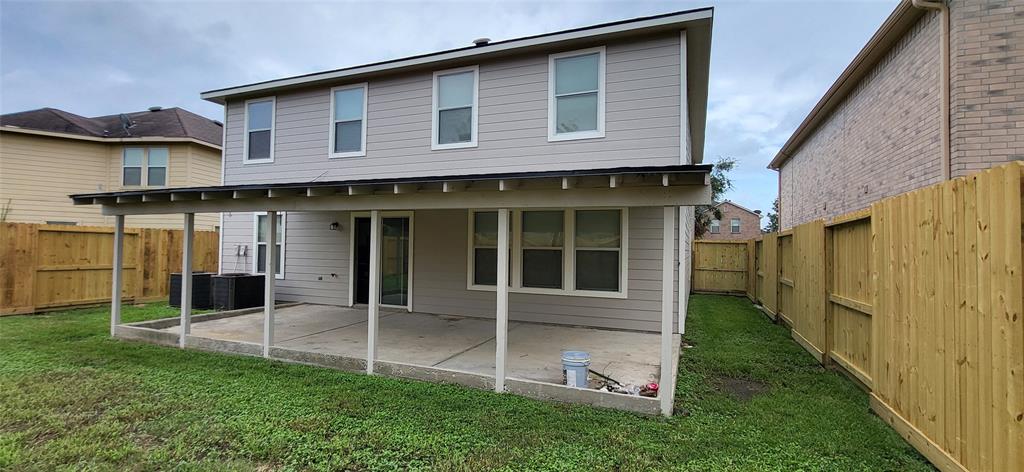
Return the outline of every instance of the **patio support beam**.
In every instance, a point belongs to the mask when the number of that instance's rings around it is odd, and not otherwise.
[[[184,348],[186,344],[186,337],[190,334],[191,322],[192,298],[192,264],[194,244],[194,213],[184,213],[181,283],[180,312],[180,326],[179,347]]]
[[[267,211],[267,233],[266,237],[267,247],[264,272],[265,282],[264,320],[263,327],[263,346],[262,353],[263,357],[269,357],[270,349],[274,340],[275,292],[275,282],[277,251],[276,231],[278,215],[276,211]]]
[[[660,364],[659,397],[662,415],[671,416],[673,411],[673,394],[674,390],[671,386],[673,375],[672,368],[674,364],[672,360],[673,346],[673,306],[675,287],[674,281],[675,221],[676,207],[666,206],[663,210],[662,289],[662,307]]]
[[[116,326],[120,324],[121,320],[121,297],[123,281],[122,276],[122,272],[124,249],[124,231],[125,217],[118,214],[115,218],[114,245],[113,250],[112,277],[111,314],[111,327],[110,325],[111,337],[115,334]]]
[[[368,325],[366,368],[367,374],[373,374],[375,361],[377,357],[377,349],[380,293],[380,259],[381,227],[380,212],[372,209],[370,217],[371,221],[370,230],[370,264],[368,297],[367,301]]]
[[[509,209],[498,209],[498,231],[496,289],[496,350],[495,391],[500,393],[505,391],[505,379],[507,363],[508,313],[508,275],[509,253]]]

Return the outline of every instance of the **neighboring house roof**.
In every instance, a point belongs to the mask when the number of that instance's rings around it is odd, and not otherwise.
[[[739,209],[747,212],[754,215],[759,218],[763,215],[753,210],[751,210],[743,206],[729,200],[725,200],[714,205],[714,207],[718,207],[725,204],[728,204]]]
[[[691,148],[694,163],[702,162],[704,145],[710,59],[713,8],[704,8],[620,21],[508,40],[491,42],[466,47],[374,63],[207,91],[201,94],[201,98],[223,105],[229,98],[253,98],[272,94],[278,91],[346,81],[365,80],[371,76],[394,73],[429,67],[440,68],[441,64],[470,63],[478,60],[548,49],[555,45],[568,47],[641,34],[666,33],[672,31],[686,30],[685,73],[687,108],[687,122],[690,128]]]
[[[180,108],[176,107],[151,111],[132,112],[120,115],[111,115],[88,118],[58,109],[46,108],[0,115],[0,127],[6,130],[14,131],[18,129],[108,139],[141,138],[188,138],[220,147],[222,140],[222,125],[218,122],[206,118]],[[122,123],[122,116],[126,117],[130,125],[127,129]]]
[[[913,7],[909,0],[902,0],[890,15],[805,118],[769,164],[767,168],[778,170],[783,164],[813,132],[850,93],[863,78],[868,75],[899,39],[903,37],[924,14],[923,10]]]

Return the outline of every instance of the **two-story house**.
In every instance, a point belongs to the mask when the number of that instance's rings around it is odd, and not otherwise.
[[[147,111],[95,117],[86,117],[54,108],[47,108],[0,115],[0,211],[7,222],[110,226],[115,218],[102,215],[99,209],[74,205],[65,196],[72,193],[218,185],[221,178],[221,143],[223,131],[220,123],[182,109],[154,107]],[[139,215],[128,218],[127,225],[133,227],[181,228],[182,220],[158,215]],[[196,225],[198,229],[213,230],[219,225],[219,214],[211,213],[197,216]]]
[[[704,240],[720,240],[727,241],[731,240],[742,241],[752,239],[761,235],[761,228],[760,224],[761,214],[760,210],[752,210],[729,200],[725,200],[714,206],[720,212],[720,218],[715,218],[710,221],[706,232],[700,238]]]
[[[190,214],[207,211],[223,211],[221,272],[267,273],[262,343],[233,345],[233,351],[335,366],[357,366],[371,373],[450,381],[523,394],[619,406],[618,402],[636,401],[629,408],[671,414],[676,363],[686,310],[694,205],[710,203],[709,166],[702,163],[709,68],[712,9],[699,9],[496,42],[481,39],[464,48],[204,92],[202,98],[225,106],[224,183],[215,187],[73,195],[76,204],[101,204],[108,215]],[[588,390],[566,394],[545,377],[531,378],[526,365],[532,358],[559,371],[559,350],[591,349],[595,367],[652,353],[653,380],[662,385],[657,399]],[[275,299],[332,307],[321,333],[310,334],[299,355],[296,342],[274,337],[276,316]],[[182,347],[204,342],[192,329],[187,306],[179,326],[169,328]],[[569,325],[605,334],[595,346],[571,337]],[[126,334],[139,327],[120,327],[115,305],[112,332]],[[483,353],[482,360],[458,362],[463,353]],[[482,322],[480,333],[452,330]],[[358,344],[359,354],[330,357]],[[543,349],[554,350],[550,357],[536,358]],[[398,349],[418,347],[406,358]],[[636,368],[620,367],[624,379]],[[612,355],[597,349],[623,349]]]

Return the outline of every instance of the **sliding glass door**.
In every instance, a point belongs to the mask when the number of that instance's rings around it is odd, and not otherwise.
[[[408,307],[410,277],[410,251],[411,223],[409,217],[390,217],[386,216],[381,218],[381,276],[380,303],[385,305]]]

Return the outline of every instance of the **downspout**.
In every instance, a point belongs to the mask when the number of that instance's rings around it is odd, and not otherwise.
[[[941,163],[943,180],[949,180],[951,176],[951,140],[950,109],[951,105],[950,94],[950,11],[944,1],[911,0],[911,3],[915,8],[938,11],[940,15],[940,74],[939,81],[941,101],[940,110],[941,120],[940,127],[942,159]]]

